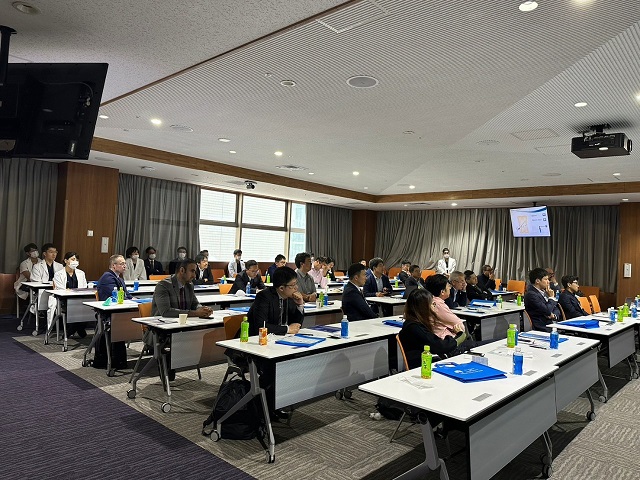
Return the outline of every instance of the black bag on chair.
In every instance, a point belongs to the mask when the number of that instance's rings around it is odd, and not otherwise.
[[[111,344],[112,366],[113,369],[122,369],[127,368],[127,355],[125,342],[115,342]],[[103,333],[95,344],[95,354],[92,363],[92,367],[99,369],[106,369],[108,361],[105,336]]]

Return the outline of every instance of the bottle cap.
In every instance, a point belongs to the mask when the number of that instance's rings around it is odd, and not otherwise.
[[[509,323],[509,328],[515,328],[516,326],[515,324],[511,323],[510,325]]]
[[[552,329],[552,333],[557,333],[557,327],[553,327]]]
[[[424,351],[426,352],[430,352],[430,347],[429,345],[425,345],[424,347]]]
[[[244,316],[243,319],[243,321],[248,321],[248,317],[246,316]]]
[[[516,353],[520,353],[521,351],[521,347],[516,347],[515,350]]]

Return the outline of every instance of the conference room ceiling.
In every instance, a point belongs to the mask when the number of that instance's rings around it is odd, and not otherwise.
[[[95,136],[105,140],[100,151],[92,151],[89,163],[116,168],[124,172],[244,192],[243,176],[219,165],[246,168],[260,178],[255,194],[375,210],[418,208],[487,207],[521,205],[534,201],[555,205],[608,204],[640,200],[638,155],[581,160],[570,153],[571,138],[595,124],[611,123],[610,132],[623,132],[640,143],[640,2],[629,0],[541,0],[533,12],[520,12],[518,0],[365,0],[348,2],[323,0],[185,1],[27,2],[41,10],[37,16],[22,15],[6,2],[0,7],[3,23],[19,31],[12,39],[10,61],[59,62],[101,61],[110,63],[101,113],[110,118],[98,120]],[[379,82],[373,88],[354,88],[346,82],[353,76],[371,76]],[[138,146],[166,152],[161,160],[145,159]],[[130,155],[105,147],[111,141],[130,145]],[[194,168],[171,159],[174,154],[194,158]],[[488,189],[496,193],[489,199],[476,192]],[[541,191],[541,197],[528,187],[558,187]],[[158,127],[149,122],[152,117],[163,121]]]

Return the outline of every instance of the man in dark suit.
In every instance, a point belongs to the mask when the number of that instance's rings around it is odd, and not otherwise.
[[[361,289],[367,279],[365,266],[359,263],[355,263],[350,266],[347,273],[349,277],[349,281],[344,288],[342,298],[342,311],[347,317],[349,321],[362,320],[367,319],[376,318],[377,314],[372,309],[366,301]]]
[[[403,260],[401,264],[401,270],[398,274],[398,278],[406,287],[406,281],[411,275],[410,270],[411,266],[411,262],[408,260]]]
[[[424,281],[421,276],[421,270],[419,265],[411,265],[409,268],[409,275],[404,282],[405,287],[405,291],[402,298],[407,298],[413,290],[418,289],[425,288]]]
[[[469,302],[475,299],[486,300],[492,300],[492,295],[490,291],[481,289],[478,284],[478,278],[472,270],[468,270],[464,272],[465,276],[465,280],[467,284],[466,291],[467,295],[467,299]]]
[[[250,284],[250,294],[256,294],[261,290],[265,289],[265,286],[259,273],[258,265],[255,260],[248,260],[245,264],[245,270],[240,274],[236,276],[232,287],[229,294],[234,294],[238,291],[246,292],[246,288],[247,284]]]
[[[467,306],[466,281],[463,273],[459,271],[453,271],[449,277],[449,281],[452,286],[449,297],[444,301],[451,309]]]
[[[168,270],[170,275],[176,273],[178,265],[187,258],[187,251],[186,247],[182,246],[177,248],[177,257],[170,261]]]
[[[247,315],[249,323],[249,335],[258,335],[260,327],[266,326],[269,332],[277,335],[294,334],[299,332],[304,316],[304,301],[302,296],[297,290],[297,273],[292,269],[286,266],[277,268],[274,272],[272,280],[273,286],[260,291],[257,295]]]
[[[99,301],[104,301],[111,296],[114,288],[118,289],[123,288],[125,299],[131,299],[131,296],[127,290],[125,282],[122,277],[123,274],[126,269],[126,263],[124,257],[117,254],[110,257],[109,262],[109,270],[106,271],[99,280],[97,285],[98,297]]]
[[[147,274],[147,278],[150,278],[150,275],[163,275],[164,273],[162,263],[156,260],[156,249],[150,245],[145,251],[147,257],[144,261],[145,269]]]
[[[269,275],[269,277],[272,277],[274,273],[277,268],[286,266],[286,258],[283,254],[278,254],[275,258],[274,262],[267,270],[267,275]],[[245,269],[247,268],[245,264]]]
[[[577,297],[577,293],[579,289],[578,276],[566,275],[561,278],[562,285],[564,286],[564,291],[560,293],[559,299],[559,303],[564,312],[566,319],[569,319],[589,315],[582,307]]]
[[[204,318],[211,316],[212,308],[200,305],[194,292],[193,281],[195,277],[196,263],[193,259],[186,259],[176,265],[177,270],[175,274],[161,281],[156,285],[153,296],[152,305],[152,315],[156,316],[173,317],[178,317],[180,313]]]
[[[193,285],[213,285],[214,281],[213,276],[209,267],[208,261],[208,257],[203,254],[198,254],[195,259],[196,265],[195,278],[193,281]]]
[[[481,290],[486,291],[491,290],[495,290],[496,286],[494,271],[494,268],[490,265],[487,264],[482,266],[481,274],[478,278],[478,282],[477,283]]]
[[[548,273],[542,268],[535,268],[529,272],[530,285],[524,297],[525,310],[531,319],[532,325],[534,330],[550,332],[551,330],[547,325],[556,321],[562,317],[560,310],[554,296],[554,292],[549,286],[549,280]]]
[[[367,278],[363,290],[365,297],[371,297],[376,296],[378,297],[387,296],[391,294],[393,290],[388,277],[383,274],[385,266],[383,261],[380,257],[375,257],[369,261],[369,269],[367,272]],[[390,305],[382,305],[383,316],[392,316],[393,307]],[[378,311],[378,305],[373,304],[372,310],[377,313]]]

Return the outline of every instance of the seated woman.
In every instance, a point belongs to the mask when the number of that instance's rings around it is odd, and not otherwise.
[[[208,259],[204,254],[198,254],[195,259],[196,265],[196,276],[192,283],[195,285],[213,285],[214,281],[212,273],[209,268]]]
[[[467,284],[466,291],[468,300],[471,301],[475,299],[486,300],[492,300],[492,294],[488,291],[481,288],[478,284],[478,279],[476,274],[472,270],[468,270],[464,272],[465,278]]]
[[[126,269],[123,275],[124,281],[146,280],[147,276],[144,261],[140,259],[139,251],[137,247],[133,246],[126,249]]]
[[[464,352],[466,335],[463,325],[458,325],[453,328],[455,335],[447,335],[442,339],[434,333],[436,319],[434,311],[434,300],[432,294],[424,289],[414,289],[410,294],[405,305],[404,316],[405,320],[399,335],[405,354],[409,368],[415,368],[421,365],[421,356],[425,345],[429,345],[432,353],[441,357],[450,357]]]
[[[55,273],[53,280],[55,289],[66,289],[87,288],[87,282],[85,273],[78,268],[79,264],[79,257],[77,253],[73,252],[67,252],[64,257],[64,269]],[[74,322],[67,325],[67,337],[71,337],[74,333],[78,333],[79,338],[83,338],[87,335],[85,329],[86,325],[84,322],[78,323]],[[53,295],[49,298],[48,326],[51,326],[54,316],[57,303]],[[66,306],[63,302],[62,306],[64,310]]]

